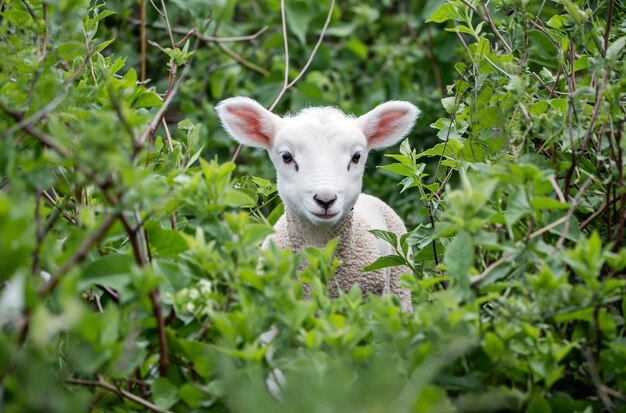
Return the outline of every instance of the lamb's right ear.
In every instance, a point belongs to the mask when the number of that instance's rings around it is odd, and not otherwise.
[[[411,103],[403,101],[390,101],[379,105],[374,109],[358,118],[357,124],[363,132],[367,140],[369,149],[377,149],[387,147],[396,143],[409,133],[420,113],[419,109]]]
[[[282,122],[282,118],[270,112],[254,100],[246,97],[234,97],[225,100],[219,103],[216,108],[219,117],[223,126],[230,136],[243,145],[267,149],[271,148],[273,140]]]

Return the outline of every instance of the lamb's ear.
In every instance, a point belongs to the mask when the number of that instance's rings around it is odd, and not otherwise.
[[[271,148],[273,140],[281,124],[282,120],[279,116],[275,115],[267,110],[254,100],[246,97],[234,97],[225,100],[219,103],[216,108],[219,117],[223,126],[230,136],[243,145],[267,149]]]
[[[367,138],[368,148],[372,149],[381,148],[393,145],[404,137],[411,130],[420,111],[417,107],[408,102],[402,101],[389,101],[378,106],[374,109],[357,119],[357,124]]]

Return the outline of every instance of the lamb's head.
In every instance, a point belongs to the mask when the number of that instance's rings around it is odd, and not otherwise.
[[[237,141],[247,146],[263,148],[267,150],[277,172],[277,183],[279,195],[290,211],[316,225],[336,224],[352,209],[360,193],[364,168],[369,150],[390,146],[402,139],[411,129],[420,111],[409,102],[391,101],[382,104],[359,118],[346,115],[338,109],[325,107],[308,108],[293,116],[280,117],[268,111],[255,101],[244,97],[235,97],[222,101],[216,108],[225,130]]]

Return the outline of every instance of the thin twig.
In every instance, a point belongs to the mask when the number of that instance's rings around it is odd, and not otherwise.
[[[21,0],[21,1],[27,10],[29,14],[36,23],[38,21],[31,7],[26,0]]]
[[[165,131],[165,132],[168,148],[171,154],[173,154],[174,150],[171,135],[169,129],[165,120],[165,118],[162,118],[161,123]]]
[[[42,53],[38,60],[39,62],[43,62],[44,61],[47,55],[48,38],[49,36],[48,28],[47,15],[48,6],[45,2],[42,6],[42,10],[44,26],[44,35],[42,48]]]
[[[264,76],[269,76],[270,72],[263,68],[249,61],[238,54],[223,44],[221,43],[217,43],[217,48],[230,57],[238,63],[243,66],[260,74]]]
[[[614,5],[614,0],[609,0],[608,9],[608,14],[606,24],[606,28],[604,36],[604,47],[603,56],[606,57],[606,52],[608,48],[609,39],[610,35],[612,20]]]
[[[166,335],[164,319],[162,313],[162,306],[160,298],[159,288],[155,287],[151,292],[149,297],[151,301],[154,315],[157,321],[157,327],[159,335],[159,350],[160,354],[159,363],[159,373],[161,377],[166,377],[168,374],[168,367],[169,363],[167,339]]]
[[[507,52],[511,53],[512,49],[509,45],[505,40],[496,27],[491,18],[487,8],[485,5],[481,5],[482,14],[481,18],[487,23],[494,33],[498,38],[505,48]]]
[[[178,80],[173,86],[170,92],[157,112],[153,119],[148,126],[137,140],[137,144],[131,156],[131,160],[135,160],[138,154],[143,147],[143,145],[152,132],[154,133],[171,101],[176,94],[177,90],[184,80],[190,68],[190,64],[187,64]]]
[[[141,0],[140,7],[140,16],[141,20],[139,21],[140,27],[140,37],[141,59],[141,80],[142,84],[145,82],[147,73],[147,65],[146,42],[146,7],[145,0]]]
[[[35,275],[39,274],[39,254],[41,246],[44,236],[43,230],[41,227],[41,213],[40,215],[41,203],[42,191],[39,189],[35,189],[35,210],[34,212],[35,230],[37,244],[33,255],[32,274]],[[60,215],[57,211],[57,216]]]
[[[190,33],[202,41],[208,43],[224,43],[233,42],[250,41],[256,39],[268,29],[267,25],[263,27],[253,34],[241,36],[223,37],[209,36],[200,34],[196,28],[174,27],[170,27],[173,33],[186,35]],[[151,23],[149,27],[163,30],[167,30],[166,25],[159,23]],[[127,20],[132,24],[137,25],[141,25],[141,21],[133,18]]]
[[[60,212],[65,219],[73,225],[77,225],[77,223],[75,219],[61,208],[57,205],[57,201],[46,191],[42,191],[42,194],[52,205],[54,207]]]
[[[616,197],[611,200],[607,199],[602,205],[602,206],[591,214],[586,220],[581,223],[580,228],[581,230],[585,228],[599,216],[607,210],[607,207],[610,211],[610,206],[616,202],[620,198],[618,197],[620,196]],[[609,195],[609,191],[607,191],[607,195]]]
[[[598,395],[600,399],[603,403],[608,412],[615,412],[615,406],[608,396],[606,391],[606,387],[602,381],[597,368],[596,362],[588,345],[584,353],[587,359],[588,365],[588,371],[593,383],[596,388]]]
[[[565,217],[568,218],[565,222],[563,229],[562,234],[556,244],[556,249],[558,250],[564,241],[569,231],[570,224],[570,220],[573,216],[575,210],[580,202],[581,198],[588,186],[592,183],[593,179],[592,177],[588,177],[579,190],[569,210]]]
[[[107,382],[101,377],[99,377],[98,381],[77,379],[66,379],[65,382],[69,384],[83,385],[84,386],[99,387],[131,401],[151,411],[159,413],[170,413],[170,411],[161,409],[149,401],[142,398],[132,393],[117,387]]]
[[[164,18],[166,24],[167,30],[170,40],[173,49],[176,47],[176,43],[173,37],[173,35],[170,24],[165,2],[164,0],[161,0],[162,10],[163,11],[162,15]]]

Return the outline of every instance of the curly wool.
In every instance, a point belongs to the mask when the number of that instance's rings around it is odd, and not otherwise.
[[[403,266],[394,267],[365,272],[362,269],[380,257],[392,254],[391,246],[385,242],[374,237],[368,230],[375,229],[391,231],[399,236],[407,232],[403,222],[393,209],[378,198],[361,193],[353,211],[337,224],[326,226],[315,225],[287,210],[274,226],[275,232],[266,239],[262,248],[266,248],[272,240],[280,249],[289,249],[295,253],[299,253],[308,245],[321,247],[336,236],[341,238],[334,255],[341,263],[328,287],[330,297],[337,298],[340,291],[348,292],[353,285],[359,285],[365,297],[370,294],[381,295],[392,293],[399,298],[403,311],[412,311],[411,296],[409,291],[400,286],[399,275],[410,272],[408,268]],[[310,298],[310,286],[304,283],[305,297]],[[308,264],[302,262],[301,267]]]

